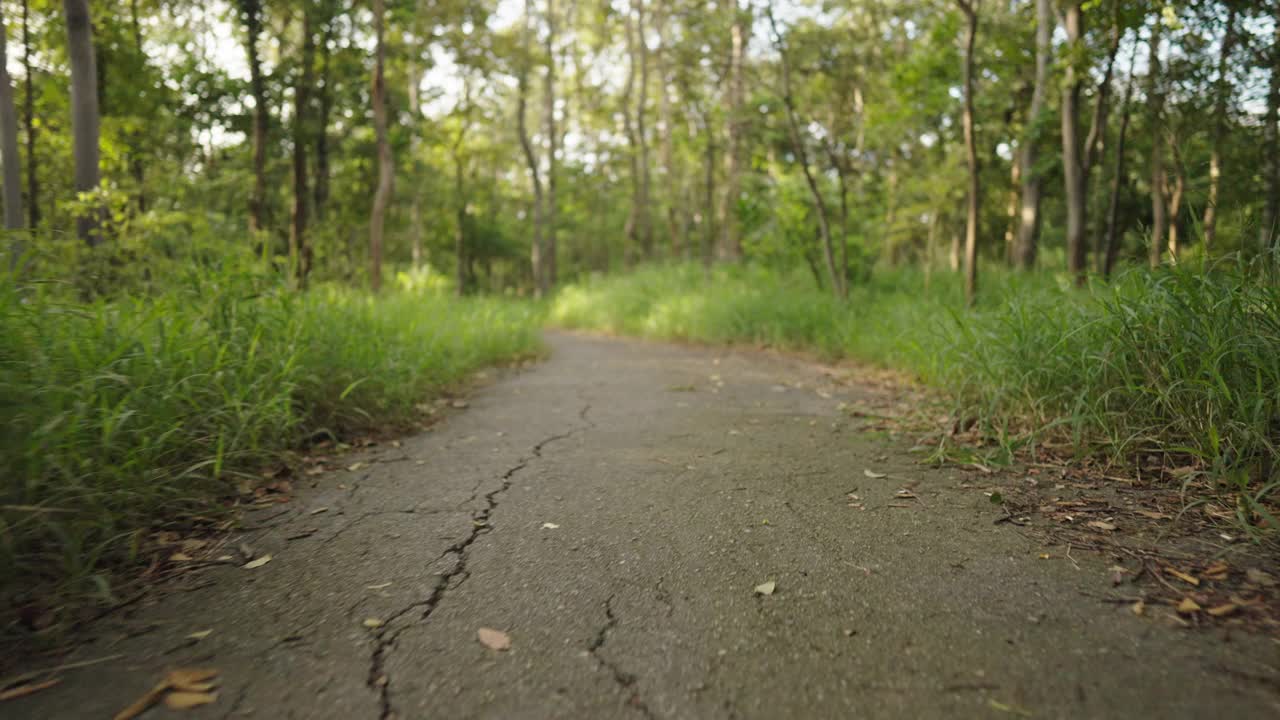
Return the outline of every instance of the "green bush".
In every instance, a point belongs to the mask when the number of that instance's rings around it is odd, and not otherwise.
[[[0,285],[0,467],[0,586],[59,583],[65,592],[78,596],[108,593],[107,570],[134,557],[142,530],[210,511],[235,485],[305,437],[322,430],[338,435],[403,424],[413,417],[415,405],[478,367],[537,351],[537,309],[502,301],[400,292],[379,297],[328,287],[297,295],[258,275],[198,274],[147,296],[78,301],[61,287]]]

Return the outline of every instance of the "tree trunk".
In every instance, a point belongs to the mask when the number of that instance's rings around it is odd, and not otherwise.
[[[7,230],[17,230],[23,228],[25,220],[22,203],[22,177],[18,138],[18,121],[11,79],[7,69],[7,28],[0,8],[0,166],[3,172],[3,204],[4,226]],[[14,234],[15,243],[11,262],[15,264],[22,252],[18,234]]]
[[[318,223],[322,223],[326,220],[330,190],[330,164],[328,140],[328,130],[334,100],[332,86],[332,60],[334,36],[337,23],[335,11],[331,7],[327,13],[319,47],[320,57],[319,61],[320,75],[318,90],[318,113],[315,131],[315,149],[316,153],[315,166],[314,211],[315,218]]]
[[[557,195],[557,147],[559,138],[555,113],[556,95],[556,59],[554,49],[557,33],[555,0],[547,0],[547,36],[545,46],[546,57],[544,107],[548,158],[545,205],[545,291],[549,292],[557,284]],[[640,130],[643,143],[643,115],[640,114]],[[646,163],[645,180],[647,187],[647,167]],[[643,82],[641,96],[643,102]]]
[[[1219,199],[1223,141],[1226,133],[1227,108],[1231,93],[1231,85],[1229,77],[1229,63],[1235,40],[1235,29],[1237,9],[1235,3],[1228,3],[1228,14],[1223,38],[1220,49],[1212,131],[1208,196],[1203,217],[1204,242],[1206,250],[1212,248],[1215,240],[1218,215],[1217,208]]]
[[[652,221],[650,209],[651,184],[646,115],[648,95],[648,47],[645,33],[646,29],[644,0],[632,0],[636,11],[635,26],[635,45],[639,61],[639,90],[637,94],[636,121],[636,133],[638,141],[640,177],[640,205],[638,234],[644,256],[647,260],[653,256],[653,244]]]
[[[1275,23],[1275,34],[1270,52],[1271,69],[1267,99],[1264,132],[1264,149],[1266,157],[1264,172],[1266,176],[1266,196],[1260,229],[1260,246],[1265,249],[1280,249],[1280,20]]]
[[[628,63],[622,94],[622,117],[628,148],[628,157],[630,168],[629,177],[632,189],[632,200],[624,230],[628,243],[624,256],[629,266],[637,261],[641,255],[642,248],[639,233],[642,198],[642,192],[640,178],[639,142],[632,115],[632,106],[637,66],[632,12],[629,8],[623,15],[625,41]]]
[[[79,193],[91,193],[97,190],[99,183],[99,114],[97,88],[97,76],[93,43],[89,0],[64,0],[69,61],[71,68],[71,102],[74,166],[74,188]],[[80,211],[77,220],[77,236],[91,247],[101,243],[100,212],[96,210]]]
[[[845,274],[837,266],[829,224],[826,204],[810,165],[805,143],[795,109],[792,95],[790,66],[786,45],[775,20],[771,4],[767,4],[765,8],[774,39],[775,48],[779,54],[782,74],[782,97],[786,111],[790,137],[813,201],[818,223],[819,236],[832,290],[838,298],[846,298]]]
[[[1162,18],[1157,11],[1150,37],[1148,71],[1148,92],[1152,148],[1150,166],[1150,177],[1152,212],[1153,218],[1149,246],[1149,263],[1152,268],[1160,267],[1162,259],[1162,248],[1167,230],[1167,209],[1164,191],[1166,179],[1164,164],[1163,90],[1160,75],[1160,53]]]
[[[24,84],[25,88],[24,107],[24,118],[26,147],[28,228],[34,230],[38,227],[40,218],[39,201],[39,188],[37,166],[35,160],[36,138],[37,131],[35,127],[34,116],[35,99],[34,90],[34,67],[31,57],[32,44],[30,33],[30,23],[29,0],[23,0],[22,4]]]
[[[1067,269],[1074,277],[1077,285],[1083,284],[1085,278],[1086,246],[1086,207],[1087,198],[1079,135],[1078,113],[1081,85],[1074,59],[1070,57],[1064,72],[1061,103],[1061,121],[1066,219]],[[1067,7],[1065,15],[1065,26],[1068,46],[1074,48],[1080,46],[1083,30],[1082,6],[1073,0]]]
[[[1119,208],[1120,192],[1126,181],[1126,166],[1125,149],[1131,114],[1131,101],[1134,82],[1133,71],[1137,53],[1133,52],[1131,56],[1127,82],[1121,106],[1121,120],[1116,143],[1108,206],[1105,239],[1099,243],[1095,250],[1098,266],[1098,272],[1109,279],[1113,270],[1119,247]]]
[[[1014,258],[1017,266],[1028,271],[1035,266],[1041,222],[1040,209],[1042,191],[1040,174],[1036,169],[1040,133],[1043,127],[1042,117],[1048,91],[1050,69],[1052,57],[1052,37],[1054,26],[1054,16],[1050,0],[1036,0],[1037,18],[1036,45],[1036,71],[1032,99],[1026,122],[1026,128],[1019,150],[1019,160],[1022,185],[1018,227],[1014,250]]]
[[[375,127],[378,167],[378,181],[373,200],[370,224],[370,286],[375,293],[381,289],[382,275],[383,233],[386,211],[393,188],[394,169],[388,134],[388,118],[384,72],[386,54],[385,41],[385,0],[373,0],[375,35],[375,62],[371,98]]]
[[[296,287],[305,288],[311,262],[311,251],[307,244],[307,203],[309,198],[306,151],[310,141],[309,125],[311,110],[309,101],[311,88],[314,83],[314,64],[315,46],[310,3],[306,3],[301,9],[301,26],[303,47],[300,61],[301,67],[294,87],[293,148],[293,198],[289,242],[290,265]]]
[[[667,234],[668,254],[674,258],[680,256],[685,245],[678,219],[679,214],[677,208],[683,196],[682,181],[675,168],[671,103],[669,89],[671,85],[669,36],[668,31],[668,0],[658,0],[654,23],[659,46],[657,53],[658,91],[658,104],[660,131],[660,154]]]
[[[1172,188],[1167,189],[1169,199],[1168,218],[1168,249],[1171,263],[1175,264],[1179,261],[1181,252],[1180,222],[1181,208],[1185,190],[1185,172],[1178,147],[1177,138],[1170,135],[1168,140],[1172,156],[1174,161],[1173,170],[1174,175]]]
[[[454,239],[456,263],[455,272],[456,293],[460,298],[469,291],[470,268],[473,261],[471,257],[467,234],[467,191],[465,179],[466,161],[463,150],[466,136],[470,128],[471,106],[471,87],[469,78],[463,77],[463,95],[456,110],[460,115],[459,129],[454,139],[451,151],[454,167],[454,176],[455,228]]]
[[[742,258],[741,238],[736,217],[736,207],[740,190],[740,170],[742,149],[744,86],[743,67],[748,28],[737,0],[730,0],[726,5],[732,16],[730,31],[731,45],[725,101],[727,140],[725,155],[725,181],[718,213],[720,239],[717,253],[721,260],[735,262]]]
[[[538,159],[528,133],[527,122],[528,67],[532,60],[531,50],[532,22],[532,0],[526,0],[523,36],[523,56],[518,70],[517,127],[520,144],[530,173],[533,190],[532,218],[533,222],[530,263],[535,295],[541,298],[548,290],[546,271],[543,260],[545,252],[542,233],[543,223],[543,192]]]
[[[703,135],[705,139],[704,154],[704,198],[702,215],[703,225],[703,239],[702,258],[705,276],[709,279],[715,255],[717,233],[716,220],[716,195],[715,176],[716,156],[715,133],[711,125],[708,111],[700,114]]]
[[[266,179],[266,151],[269,108],[267,102],[265,82],[258,47],[263,28],[262,7],[261,0],[238,0],[246,33],[245,47],[250,73],[250,86],[254,101],[253,160],[254,183],[249,202],[249,229],[251,233],[265,229]]]
[[[977,263],[977,242],[981,188],[975,132],[974,103],[974,53],[978,21],[978,0],[956,0],[966,17],[966,34],[963,64],[963,130],[969,176],[964,250],[965,290],[965,303],[971,308],[976,302],[978,268]]]
[[[1016,155],[1010,165],[1010,184],[1007,199],[1006,213],[1007,221],[1005,235],[1005,254],[1007,266],[1014,267],[1016,263],[1016,246],[1018,227],[1019,189],[1021,182],[1021,163]]]
[[[407,64],[407,96],[412,126],[409,152],[413,178],[418,178],[424,170],[420,161],[422,126],[426,119],[421,111],[420,87],[423,77],[414,60],[410,59]],[[410,212],[410,238],[411,266],[415,271],[422,267],[424,254],[423,249],[423,233],[421,203],[422,190],[416,185],[411,191]]]

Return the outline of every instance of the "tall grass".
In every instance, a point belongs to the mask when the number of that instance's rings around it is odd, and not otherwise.
[[[1224,264],[1217,267],[1128,272],[1111,284],[1098,282],[1081,291],[1052,274],[1015,274],[992,269],[984,274],[984,295],[978,311],[963,311],[958,278],[946,273],[927,279],[920,271],[882,270],[866,284],[852,288],[848,302],[839,302],[801,275],[787,275],[756,268],[717,268],[709,278],[701,269],[687,266],[643,269],[632,275],[591,280],[562,290],[550,309],[553,324],[644,336],[715,342],[744,342],[815,351],[828,358],[849,358],[907,370],[947,392],[961,413],[974,417],[995,433],[1033,439],[1055,435],[1071,441],[1080,454],[1102,453],[1121,461],[1152,453],[1188,459],[1237,490],[1243,522],[1267,517],[1267,496],[1276,490],[1280,439],[1280,289],[1273,280],[1245,268]]]
[[[142,532],[158,524],[210,511],[212,502],[305,436],[323,430],[339,435],[408,422],[417,403],[480,366],[536,352],[539,316],[533,308],[496,300],[459,300],[431,294],[394,293],[377,298],[355,291],[322,288],[300,295],[255,278],[204,274],[147,296],[92,301],[71,300],[56,287],[0,286],[0,560],[0,588],[52,584],[75,596],[109,594],[108,569],[134,558]]]

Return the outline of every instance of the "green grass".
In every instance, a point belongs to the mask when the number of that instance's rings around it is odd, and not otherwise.
[[[839,303],[802,275],[784,275],[757,268],[717,268],[710,278],[693,266],[648,268],[627,276],[596,279],[563,289],[552,305],[549,318],[557,325],[648,337],[723,343],[742,342],[816,352],[829,359],[849,358],[910,371],[925,382],[945,391],[961,414],[977,419],[991,437],[1003,440],[1006,450],[1050,437],[1071,441],[1079,454],[1100,454],[1126,463],[1152,453],[1191,463],[1228,487],[1245,527],[1277,526],[1265,499],[1276,491],[1280,436],[1280,286],[1263,274],[1225,264],[1215,268],[1128,272],[1111,285],[1096,283],[1080,291],[1054,275],[987,271],[979,310],[963,311],[958,277],[936,272],[928,285],[919,270],[881,270],[868,283],[853,287],[848,302]]]
[[[65,599],[110,598],[110,570],[137,560],[142,537],[166,523],[189,523],[193,516],[212,513],[238,483],[318,431],[343,436],[410,423],[419,403],[478,368],[538,351],[538,309],[501,300],[448,298],[437,294],[398,292],[376,298],[360,292],[323,287],[298,295],[260,277],[205,273],[146,296],[82,302],[55,286],[17,288],[10,282],[0,286],[0,493],[0,583],[13,603],[23,601],[23,588],[39,587]]]

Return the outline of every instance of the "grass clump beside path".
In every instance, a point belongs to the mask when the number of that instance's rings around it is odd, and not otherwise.
[[[935,273],[929,282],[921,271],[880,271],[868,283],[851,288],[849,301],[842,303],[815,287],[808,276],[780,274],[753,267],[716,268],[710,278],[695,266],[651,267],[627,276],[596,279],[563,289],[549,314],[553,324],[640,336],[722,343],[740,342],[816,352],[829,359],[849,358],[910,371],[952,397],[960,413],[976,418],[991,435],[1014,445],[1053,435],[1071,441],[1081,454],[1100,453],[1128,462],[1153,453],[1188,460],[1232,490],[1239,521],[1250,528],[1278,526],[1267,501],[1280,482],[1280,285],[1261,272],[1224,264],[1216,268],[1129,272],[1109,285],[1098,283],[1079,291],[1053,275],[987,271],[981,308],[966,313],[957,275]]]
[[[325,431],[341,436],[410,422],[418,403],[477,368],[537,352],[540,316],[534,308],[500,300],[451,298],[429,294],[394,293],[375,298],[360,292],[322,287],[300,295],[256,278],[203,277],[146,297],[82,302],[69,300],[49,288],[0,286],[0,474],[0,584],[12,602],[22,602],[18,587],[57,587],[64,598],[111,597],[107,570],[135,559],[146,530],[210,511],[237,483],[308,436]]]

